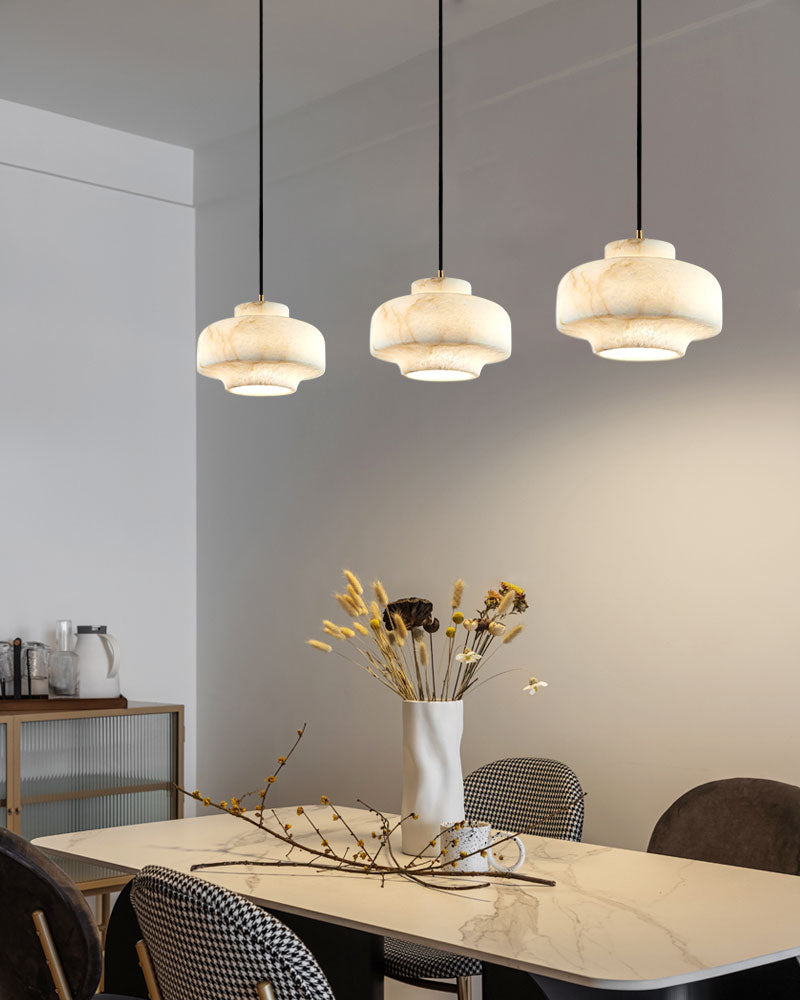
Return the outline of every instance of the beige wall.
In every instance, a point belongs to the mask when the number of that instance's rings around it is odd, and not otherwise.
[[[448,53],[446,270],[507,307],[514,326],[514,356],[473,384],[425,386],[368,356],[368,324],[373,308],[435,270],[434,62],[432,54],[270,124],[267,133],[267,293],[325,331],[329,356],[328,374],[287,400],[236,399],[205,379],[198,385],[199,767],[202,785],[219,794],[245,789],[265,773],[259,760],[282,752],[297,723],[309,722],[309,736],[280,793],[287,800],[370,798],[391,808],[399,805],[400,705],[372,681],[302,645],[320,618],[336,610],[330,596],[342,565],[383,578],[396,597],[415,592],[444,602],[453,577],[463,575],[472,601],[501,576],[523,583],[532,599],[529,628],[502,665],[521,668],[476,692],[466,705],[465,767],[505,754],[550,754],[571,763],[588,789],[586,838],[642,848],[660,811],[684,789],[711,778],[748,773],[799,782],[797,732],[800,553],[798,231],[796,96],[800,91],[800,9],[795,2],[699,0],[647,5],[645,229],[676,244],[679,256],[714,270],[725,293],[725,330],[678,362],[641,366],[605,362],[553,330],[554,291],[562,272],[633,230],[633,24],[628,6],[611,0],[560,0],[460,44]],[[254,143],[251,134],[197,152],[198,326],[225,315],[255,292]],[[531,671],[551,682],[546,694],[531,701],[519,691]]]

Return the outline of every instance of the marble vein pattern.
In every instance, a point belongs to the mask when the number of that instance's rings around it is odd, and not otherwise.
[[[451,894],[390,878],[382,888],[379,880],[357,875],[292,870],[216,869],[198,874],[262,904],[359,929],[425,943],[541,975],[607,989],[639,990],[692,981],[800,954],[800,879],[792,876],[691,861],[607,847],[524,836],[527,859],[521,871],[556,880],[554,889],[515,883]],[[185,871],[201,862],[275,859],[285,856],[285,846],[229,815],[218,814],[172,821],[51,836],[36,841],[40,846],[136,871],[150,863]],[[323,805],[306,807],[333,846],[345,845],[345,832]],[[364,809],[340,809],[355,831],[368,834],[376,826]],[[302,837],[302,820],[292,808],[276,812]],[[308,842],[316,845],[317,837],[310,832]]]

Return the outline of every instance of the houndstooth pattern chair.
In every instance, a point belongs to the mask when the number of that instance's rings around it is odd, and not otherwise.
[[[484,765],[466,777],[464,783],[466,819],[470,822],[489,822],[495,829],[517,833],[527,833],[573,841],[581,841],[584,816],[583,792],[578,778],[568,766],[558,761],[544,758],[507,758]],[[391,978],[436,990],[458,993],[460,1000],[466,1000],[470,990],[470,977],[481,974],[482,966],[479,960],[387,937],[384,942],[384,974]],[[456,978],[456,985],[436,981]]]
[[[329,984],[313,955],[292,931],[273,916],[236,894],[194,877],[159,867],[148,866],[133,880],[131,898],[154,969],[157,990],[163,1000],[253,1000],[273,993],[275,1000],[334,1000]],[[271,990],[265,991],[264,984],[270,984]]]

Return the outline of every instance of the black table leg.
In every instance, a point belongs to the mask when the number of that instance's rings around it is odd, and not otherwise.
[[[330,984],[336,1000],[383,1000],[383,937],[315,919],[301,916],[270,908],[271,912],[292,930],[306,945],[318,961]]]

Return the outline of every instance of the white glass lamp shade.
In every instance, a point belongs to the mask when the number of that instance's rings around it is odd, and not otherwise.
[[[715,336],[722,329],[722,293],[717,279],[707,270],[675,258],[675,247],[667,242],[650,239],[625,239],[606,244],[604,259],[582,264],[568,272],[558,284],[555,324],[560,332],[589,341],[595,354],[611,359],[633,361],[665,360],[683,357],[690,342]]]
[[[370,329],[370,349],[373,356],[398,365],[402,374],[410,378],[427,381],[458,381],[478,378],[484,365],[505,360],[511,354],[511,321],[505,309],[492,301],[472,295],[470,282],[445,276],[416,280],[412,285],[411,294],[393,299],[380,306],[373,314]]]
[[[280,303],[266,302],[248,302],[236,306],[233,317],[212,323],[201,332],[197,346],[197,369],[200,374],[221,380],[228,391],[241,395],[268,396],[286,395],[295,392],[300,381],[319,377],[325,372],[325,341],[320,331],[310,324],[290,317],[288,307]]]

